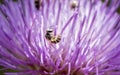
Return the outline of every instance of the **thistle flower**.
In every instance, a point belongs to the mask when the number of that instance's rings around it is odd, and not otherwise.
[[[4,71],[4,74],[9,75],[119,75],[120,73],[120,54],[119,56],[120,50],[120,15],[116,11],[120,4],[120,1],[116,0],[111,0],[111,4],[110,2],[108,7],[107,5],[108,1],[103,2],[99,0],[40,0],[38,4],[33,0],[20,0],[16,1],[8,0],[4,0],[2,4],[0,4],[0,66],[2,67],[0,70]],[[52,34],[46,32],[51,29]],[[48,40],[45,36],[49,37]],[[58,36],[60,37],[58,42]]]

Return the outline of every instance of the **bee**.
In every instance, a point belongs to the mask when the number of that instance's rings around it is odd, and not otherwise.
[[[54,36],[53,30],[47,30],[45,36],[47,40],[48,40],[52,43],[56,44],[56,43],[60,42],[61,38],[61,36],[60,35],[56,36]]]
[[[42,0],[35,0],[34,3],[35,1],[35,6],[38,11],[42,6]]]
[[[70,3],[71,9],[75,9],[78,5],[78,4],[77,0],[75,0],[71,1],[71,5]]]

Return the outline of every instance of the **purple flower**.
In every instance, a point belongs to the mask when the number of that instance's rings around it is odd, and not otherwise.
[[[4,71],[4,74],[9,75],[120,75],[120,19],[120,15],[116,11],[120,4],[120,0],[112,0],[107,7],[108,1],[103,2],[99,0],[40,0],[38,5],[37,0],[20,0],[16,1],[8,0],[4,0],[2,4],[0,4],[0,66],[3,66],[0,70]]]

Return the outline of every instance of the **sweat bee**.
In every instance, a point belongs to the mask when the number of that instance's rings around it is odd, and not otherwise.
[[[55,44],[59,42],[60,42],[61,38],[61,36],[59,34],[58,36],[54,36],[54,34],[53,30],[47,30],[45,35],[46,39],[50,41],[50,42]]]

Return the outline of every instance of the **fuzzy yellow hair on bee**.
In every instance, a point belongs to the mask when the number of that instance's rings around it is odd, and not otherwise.
[[[61,38],[61,36],[55,36],[51,38],[51,43],[55,43],[55,44],[59,42],[60,42]]]

